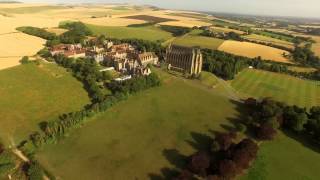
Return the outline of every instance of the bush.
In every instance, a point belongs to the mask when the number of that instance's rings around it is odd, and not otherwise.
[[[26,56],[22,57],[22,59],[20,61],[21,64],[28,64],[29,62],[29,57],[27,56]]]
[[[241,133],[245,133],[247,130],[247,126],[246,125],[242,123],[238,123],[236,126],[237,131],[239,131]]]
[[[27,171],[27,174],[30,180],[43,180],[44,172],[42,168],[37,162],[32,162],[34,163],[31,163]]]

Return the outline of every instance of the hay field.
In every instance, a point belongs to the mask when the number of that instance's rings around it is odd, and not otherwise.
[[[37,37],[32,36],[22,33],[9,33],[11,34],[6,34],[0,35],[0,70],[20,64],[19,61],[20,60],[22,56],[31,56],[35,54],[43,47],[44,42],[45,44],[45,40],[42,39]]]
[[[251,35],[243,36],[243,38],[250,40],[259,41],[257,42],[271,43],[277,45],[279,45],[285,47],[292,48],[292,49],[294,48],[294,44],[290,42],[278,39],[265,36],[254,34],[249,34]]]
[[[320,106],[320,99],[319,95],[320,89],[320,81],[303,80],[298,78],[287,75],[258,70],[247,69],[242,72],[231,82],[231,86],[238,92],[245,97],[254,97],[258,98],[267,97],[271,97],[279,101],[285,102],[292,105],[298,105],[303,107]]]
[[[120,26],[126,26],[134,24],[141,24],[146,23],[146,21],[134,19],[130,19],[115,17],[103,17],[99,18],[87,18],[81,19],[81,21],[87,24],[89,24],[101,26],[115,26],[113,27]]]
[[[241,42],[237,41],[227,40],[228,41],[224,41],[224,43],[217,49],[223,51],[237,55],[244,56],[252,58],[260,56],[264,59],[269,60],[277,61],[280,62],[291,63],[289,60],[282,56],[283,53],[289,54],[289,52],[271,47],[247,42]]]
[[[316,43],[312,45],[312,49],[315,53],[316,55],[320,57],[320,36],[312,36],[312,37],[316,42]]]

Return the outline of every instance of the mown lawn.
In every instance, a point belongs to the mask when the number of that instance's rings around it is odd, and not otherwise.
[[[308,147],[280,132],[279,133],[275,140],[268,142],[264,142],[261,146],[259,152],[257,161],[255,162],[246,175],[239,179],[243,180],[282,180],[286,179],[295,180],[315,180],[319,179],[320,175],[320,154]]]
[[[293,104],[305,107],[309,107],[313,106],[320,105],[320,95],[319,97],[320,89],[320,82],[307,80],[304,80],[287,75],[275,73],[264,71],[247,69],[240,73],[231,83],[232,87],[236,89],[236,91],[243,95],[245,97],[258,97],[256,98],[265,97],[271,97],[277,100],[285,102],[289,104],[294,105]]]
[[[47,120],[58,117],[61,113],[65,113],[79,109],[89,102],[88,96],[81,83],[63,69],[54,64],[43,64],[39,66],[32,64],[27,64],[0,71],[0,137],[7,145],[13,141],[18,144],[22,140],[26,139],[31,132],[38,129],[38,123]]]
[[[188,34],[188,35],[181,37],[177,38],[173,41],[173,45],[174,44],[191,47],[194,46],[199,46],[202,48],[206,48],[215,50],[216,49],[225,41],[220,39],[215,38],[200,36],[201,35]]]
[[[235,118],[238,113],[236,109],[236,105],[216,90],[202,85],[200,81],[183,79],[162,73],[163,86],[145,91],[131,97],[127,100],[119,104],[87,123],[81,128],[74,131],[65,139],[54,145],[47,146],[36,155],[37,159],[50,171],[58,177],[62,179],[147,179],[159,177],[161,174],[161,169],[179,167],[184,164],[183,157],[192,153],[194,149],[200,147],[197,142],[205,140],[201,134],[211,135],[210,130],[222,130],[221,124],[229,124],[229,118]]]
[[[111,38],[126,39],[134,38],[147,40],[152,41],[161,41],[163,42],[171,38],[172,38],[172,34],[168,32],[162,30],[157,27],[153,26],[139,27],[121,27],[101,26],[87,24],[88,27],[93,31],[94,35],[106,35],[106,36]]]

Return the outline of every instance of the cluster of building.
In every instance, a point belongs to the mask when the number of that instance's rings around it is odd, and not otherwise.
[[[105,41],[101,44],[95,43],[96,39],[91,39],[87,44],[94,44],[84,47],[80,44],[60,44],[52,47],[50,50],[51,55],[63,54],[65,56],[70,58],[74,58],[89,57],[95,59],[98,63],[103,62],[103,64],[109,67],[113,67],[117,71],[123,74],[132,75],[149,75],[151,72],[150,68],[148,68],[148,64],[152,64],[154,65],[158,64],[159,60],[157,56],[154,52],[141,52],[131,45],[127,43],[119,44],[115,44],[111,41]]]
[[[148,66],[149,64],[156,65],[159,63],[159,59],[154,52],[141,52],[131,45],[127,43],[119,44],[115,44],[111,41],[103,41],[103,43],[95,43],[96,39],[91,39],[87,47],[84,47],[80,44],[62,44],[54,46],[49,49],[52,55],[62,54],[68,57],[72,58],[89,57],[94,59],[98,62],[103,62],[103,65],[108,66],[104,69],[111,69],[120,72],[127,78],[133,75],[148,75],[152,72]],[[201,53],[200,48],[194,47],[186,47],[174,45],[169,45],[166,51],[165,61],[168,67],[171,70],[189,74],[192,75],[200,75],[202,68],[202,64],[203,58]]]

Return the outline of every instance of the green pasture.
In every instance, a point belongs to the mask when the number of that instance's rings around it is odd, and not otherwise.
[[[95,36],[96,35],[106,35],[106,36],[111,38],[126,39],[134,38],[147,40],[154,41],[165,41],[173,37],[169,32],[164,31],[159,28],[154,26],[136,27],[120,27],[104,26],[100,26],[87,24],[87,26],[91,29]]]
[[[239,179],[244,180],[282,180],[286,179],[295,180],[315,180],[319,179],[320,175],[320,158],[319,149],[313,149],[313,147],[307,143],[302,139],[295,140],[295,137],[290,137],[281,132],[279,132],[275,140],[268,142],[264,142],[260,147],[257,160],[254,162],[253,166],[249,169],[247,174]]]
[[[0,132],[0,139],[2,139],[6,145],[13,142],[17,144],[26,139],[34,130],[38,130],[38,123],[44,121],[56,118],[61,114],[77,110],[89,103],[89,99],[87,93],[82,87],[82,83],[72,77],[72,75],[56,65],[52,64],[42,64],[38,66],[32,63],[32,64],[21,65],[16,67],[0,71],[0,122],[1,131]]]
[[[237,117],[237,106],[222,94],[225,92],[203,86],[200,80],[188,80],[180,78],[161,72],[161,77],[164,84],[160,87],[151,89],[132,96],[127,100],[118,104],[106,112],[98,116],[87,123],[81,128],[74,131],[65,139],[54,145],[49,145],[36,154],[37,159],[51,172],[62,179],[145,179],[164,178],[163,174],[172,174],[164,169],[166,168],[181,168],[184,164],[183,158],[198,149],[204,148],[200,145],[207,142],[205,135],[211,136],[211,130],[222,130],[221,124],[230,125],[229,120]]]
[[[285,102],[289,104],[302,106],[305,107],[309,107],[313,106],[320,105],[320,98],[319,94],[320,90],[320,82],[307,80],[304,80],[287,75],[275,73],[264,71],[247,69],[240,73],[231,83],[232,87],[238,92],[245,97],[254,97],[258,98],[263,97],[271,97],[277,100]]]
[[[220,39],[215,38],[202,36],[193,34],[192,33],[181,37],[176,38],[173,42],[173,44],[190,47],[195,46],[199,46],[202,48],[206,48],[215,50],[216,49],[225,41]]]

